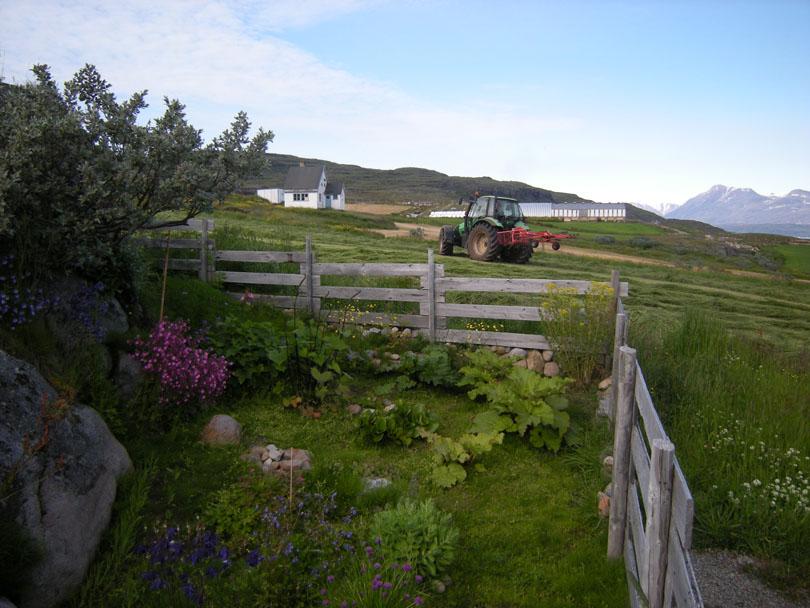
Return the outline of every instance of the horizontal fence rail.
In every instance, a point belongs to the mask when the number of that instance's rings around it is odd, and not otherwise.
[[[539,322],[545,320],[542,306],[469,304],[446,302],[449,293],[489,293],[538,295],[549,292],[550,288],[571,290],[587,295],[593,287],[593,282],[577,280],[554,280],[544,279],[445,277],[444,265],[434,263],[433,251],[428,251],[428,264],[358,263],[316,263],[309,236],[304,252],[234,251],[217,251],[208,235],[214,228],[212,220],[190,220],[188,226],[165,228],[160,230],[195,230],[201,233],[200,239],[169,239],[169,248],[186,248],[199,252],[195,259],[169,260],[169,268],[184,270],[197,270],[200,277],[208,281],[215,279],[227,285],[256,285],[294,288],[295,295],[252,294],[255,300],[269,302],[281,307],[307,309],[331,322],[349,322],[360,324],[388,324],[411,328],[426,335],[430,340],[448,343],[468,343],[542,350],[555,348],[543,335],[521,333],[447,328],[447,319],[478,319]],[[418,306],[418,313],[400,314],[330,310],[323,306],[324,300],[339,300],[412,303]],[[410,288],[324,285],[323,277],[376,277],[385,278],[412,277],[419,280],[419,286]],[[285,272],[223,270],[221,264],[234,262],[261,264],[280,264],[297,265],[297,271]],[[629,295],[628,283],[619,281],[615,272],[610,283],[618,297]],[[153,247],[166,247],[167,239],[135,239],[135,243]],[[245,293],[229,292],[232,297],[240,299]]]
[[[624,559],[630,593],[631,607],[702,607],[703,603],[689,553],[691,545],[694,514],[694,502],[682,470],[675,456],[675,447],[669,439],[654,405],[634,349],[627,346],[628,325],[627,314],[619,296],[616,303],[616,318],[611,417],[614,421],[614,458],[608,546],[608,557]]]

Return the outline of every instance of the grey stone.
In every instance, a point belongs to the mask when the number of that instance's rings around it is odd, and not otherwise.
[[[347,405],[346,409],[349,413],[355,415],[359,414],[362,410],[361,406],[357,404],[352,404],[348,406]]]
[[[521,367],[528,368],[528,360],[526,359],[519,359],[512,365],[516,367]]]
[[[555,362],[551,361],[544,364],[543,374],[548,377],[554,377],[559,376],[560,372],[559,365]]]
[[[364,485],[363,493],[365,493],[380,489],[385,488],[393,484],[391,481],[385,478],[376,477],[366,479]]]
[[[132,400],[137,393],[143,377],[142,371],[140,363],[129,357],[127,353],[118,352],[118,364],[114,376],[114,382],[121,402],[125,404]]]
[[[400,361],[401,358],[399,354],[395,353],[393,353],[389,355],[389,358],[393,361]]]
[[[602,391],[606,390],[611,387],[612,383],[612,377],[609,377],[604,379],[600,382],[598,386],[598,390]]]
[[[403,337],[410,337],[412,334],[413,333],[411,329],[410,328],[406,328],[404,329],[403,329],[400,335]]]
[[[42,403],[55,407],[60,403],[56,392],[31,365],[0,351],[0,479],[8,475],[10,465],[31,457],[16,477],[14,495],[7,499],[14,517],[44,549],[46,557],[31,571],[33,592],[21,600],[20,608],[50,608],[65,600],[81,583],[92,560],[101,537],[109,522],[118,479],[133,468],[126,451],[110,432],[103,420],[94,410],[78,403],[65,404],[48,414]],[[49,440],[35,455],[23,452],[26,433],[36,442],[42,437],[46,417],[48,421]]]
[[[265,460],[269,459],[275,461],[281,460],[284,456],[284,451],[280,450],[277,446],[273,444],[268,444],[265,449],[267,453],[267,457]]]
[[[519,348],[512,348],[508,353],[508,357],[524,358],[527,356],[527,352],[525,349]]]
[[[241,455],[240,458],[254,462],[259,464],[266,460],[265,455],[266,450],[263,446],[259,445],[252,445],[249,450],[249,452]]]
[[[540,352],[535,350],[531,350],[528,354],[526,359],[527,363],[527,368],[538,372],[542,373],[545,363]]]
[[[211,445],[221,445],[238,443],[241,439],[242,431],[242,425],[230,416],[220,414],[212,417],[202,431],[201,438],[202,441]]]
[[[600,398],[599,401],[597,413],[597,416],[609,417],[611,409],[611,400],[609,394]]]
[[[286,459],[273,463],[278,473],[285,473],[289,474],[291,470],[295,473],[311,470],[313,467],[310,458],[305,454],[305,450],[301,450],[301,456],[297,455],[291,459]]]
[[[312,453],[308,450],[295,448],[291,447],[284,450],[281,460],[283,461],[286,460],[305,458],[311,460],[313,457]]]
[[[16,608],[16,607],[10,600],[5,597],[0,597],[0,608]]]
[[[553,358],[554,354],[552,350],[545,350],[543,351],[542,352],[542,357],[545,362],[549,362],[553,360]]]

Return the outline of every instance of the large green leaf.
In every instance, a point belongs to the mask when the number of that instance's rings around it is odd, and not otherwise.
[[[466,479],[467,474],[464,468],[460,464],[454,463],[450,463],[446,465],[437,466],[432,472],[431,477],[435,484],[444,488],[448,488]]]

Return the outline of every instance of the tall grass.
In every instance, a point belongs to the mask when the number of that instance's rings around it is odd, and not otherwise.
[[[694,309],[687,309],[678,323],[660,332],[647,331],[638,337],[640,361],[657,407],[665,420],[696,501],[696,541],[700,544],[744,550],[759,556],[775,558],[804,573],[810,573],[810,555],[807,551],[807,540],[810,536],[810,362],[806,355],[788,359],[760,342],[734,337],[716,316]]]

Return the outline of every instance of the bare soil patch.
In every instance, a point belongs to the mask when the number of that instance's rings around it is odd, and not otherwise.
[[[395,230],[373,229],[369,231],[381,234],[387,237],[406,237],[410,236],[410,231],[416,229],[422,229],[424,236],[423,238],[427,240],[437,240],[440,232],[440,227],[427,225],[395,222],[397,229]]]
[[[345,210],[350,212],[371,214],[378,215],[389,215],[398,214],[410,210],[409,205],[384,204],[354,203],[354,204],[345,204]]]

